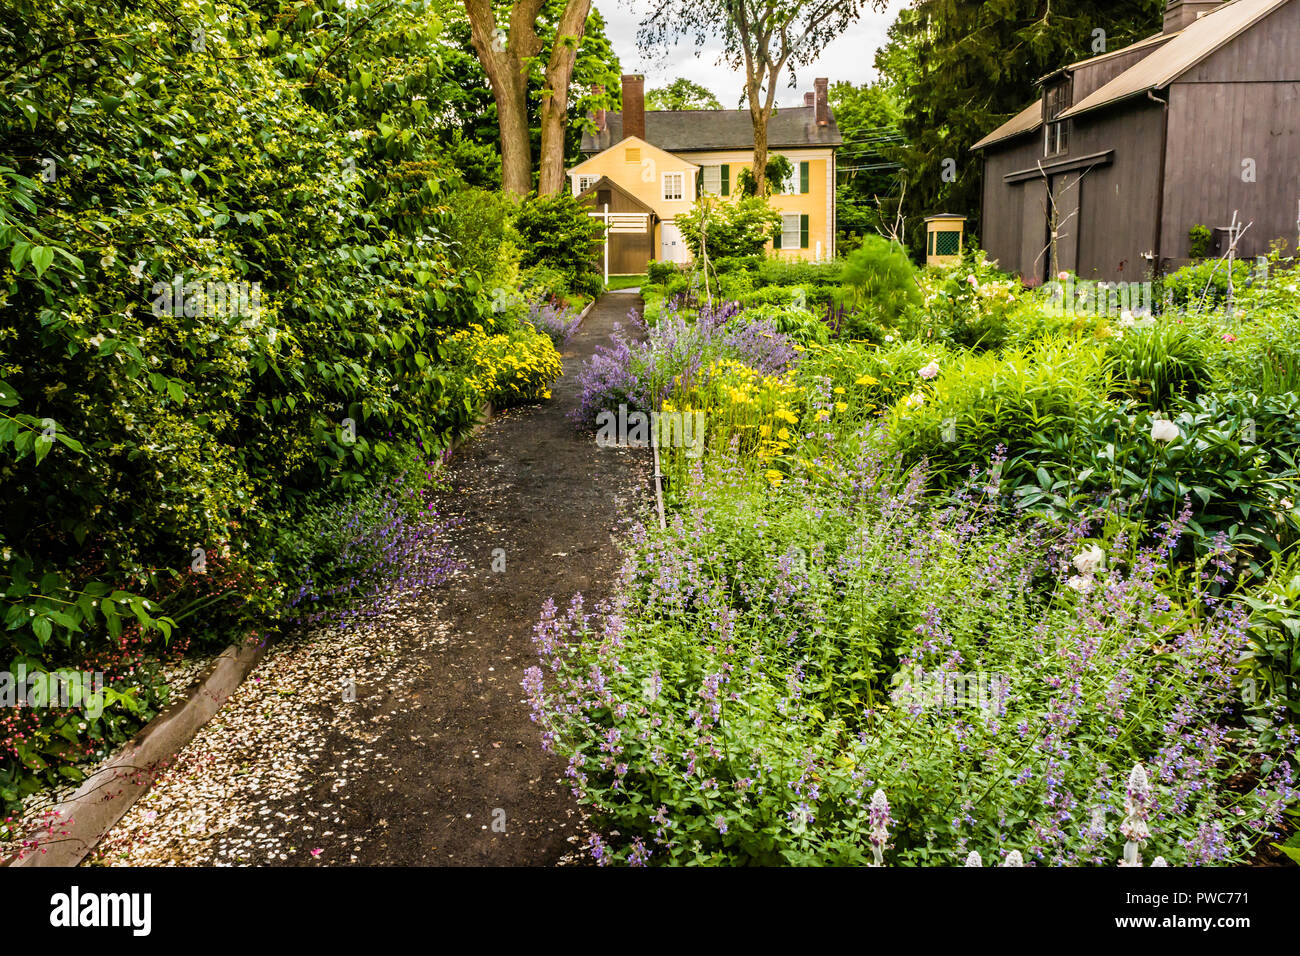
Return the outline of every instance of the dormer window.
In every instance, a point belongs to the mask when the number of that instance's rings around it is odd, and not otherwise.
[[[1044,126],[1045,134],[1044,155],[1048,157],[1064,153],[1068,150],[1070,127],[1070,120],[1059,120],[1058,117],[1072,105],[1072,81],[1068,78],[1062,78],[1044,88]]]

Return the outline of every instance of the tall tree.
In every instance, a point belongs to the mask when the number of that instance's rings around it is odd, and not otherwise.
[[[916,0],[891,25],[888,43],[877,53],[876,66],[902,106],[901,130],[908,144],[897,154],[906,168],[906,207],[909,222],[939,210],[966,213],[978,227],[981,160],[969,150],[976,141],[1024,108],[1038,95],[1036,78],[1077,60],[1121,47],[1161,29],[1163,0],[1138,0],[1124,5],[1102,0]],[[924,239],[920,229],[908,228],[909,247],[919,256]]]
[[[516,0],[512,3],[495,3],[491,0],[464,0],[469,19],[472,45],[486,73],[496,103],[501,144],[503,189],[512,195],[523,196],[531,190],[532,155],[528,118],[528,92],[531,63],[545,54],[541,114],[541,165],[538,188],[541,194],[557,193],[563,184],[565,126],[570,82],[592,0],[565,0],[549,50],[539,35],[538,24],[546,0]]]
[[[650,90],[645,97],[645,104],[648,109],[676,111],[697,110],[719,110],[723,108],[715,95],[705,87],[684,77],[679,77],[666,87]]]
[[[444,25],[444,41],[440,46],[439,85],[428,95],[435,135],[468,183],[488,188],[501,185],[502,175],[498,115],[493,90],[472,43],[470,24],[462,0],[436,0],[435,6]],[[621,67],[606,34],[605,22],[598,10],[593,9],[588,17],[569,84],[568,113],[565,128],[565,155],[570,162],[578,158],[582,131],[594,128],[589,113],[597,109],[618,109]],[[546,64],[538,58],[530,62],[526,107],[534,180],[537,174],[537,158],[541,153],[541,110]],[[545,0],[536,30],[544,47],[552,44],[566,0]]]
[[[720,61],[738,71],[744,70],[744,98],[748,104],[754,131],[754,150],[751,171],[759,195],[766,189],[767,129],[774,108],[778,83],[788,69],[793,83],[795,69],[811,62],[831,40],[842,34],[867,6],[883,11],[888,0],[656,0],[653,10],[639,26],[638,43],[645,52],[671,50],[685,37],[693,38],[698,49],[713,37],[722,42]]]

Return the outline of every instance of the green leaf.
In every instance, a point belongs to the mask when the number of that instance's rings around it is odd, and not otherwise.
[[[32,263],[38,277],[41,277],[51,264],[54,257],[54,250],[48,247],[35,246],[31,248],[30,257]]]

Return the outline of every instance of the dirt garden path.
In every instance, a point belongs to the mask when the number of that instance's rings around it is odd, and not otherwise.
[[[245,684],[104,841],[91,860],[99,864],[546,865],[577,858],[581,816],[563,780],[564,761],[543,753],[520,686],[524,670],[536,662],[530,639],[542,603],[551,596],[561,605],[579,591],[592,603],[606,595],[621,559],[614,538],[653,507],[650,458],[644,450],[599,449],[590,436],[576,433],[565,417],[580,399],[576,371],[641,299],[634,293],[608,293],[593,309],[564,352],[564,373],[547,404],[505,412],[460,451],[448,469],[449,490],[435,503],[444,516],[458,519],[448,536],[465,569],[425,601],[403,603],[358,635],[319,639],[271,652]],[[339,679],[355,679],[356,701],[343,702]],[[493,550],[505,550],[505,572],[493,572]]]

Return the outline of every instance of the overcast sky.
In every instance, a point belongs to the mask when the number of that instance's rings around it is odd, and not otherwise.
[[[663,87],[681,75],[710,89],[725,108],[738,108],[744,77],[717,63],[720,48],[717,44],[697,51],[691,43],[680,45],[668,57],[653,61],[643,58],[636,45],[637,26],[651,8],[650,0],[596,0],[595,5],[607,22],[607,32],[625,73],[643,73],[646,77],[646,90]],[[844,79],[858,85],[876,78],[873,62],[876,49],[885,43],[887,29],[904,3],[892,0],[886,13],[864,12],[860,20],[844,35],[829,45],[815,62],[799,71],[797,89],[787,89],[788,76],[783,78],[777,101],[778,106],[802,105],[804,91],[812,90],[813,77],[826,76],[833,83]]]

